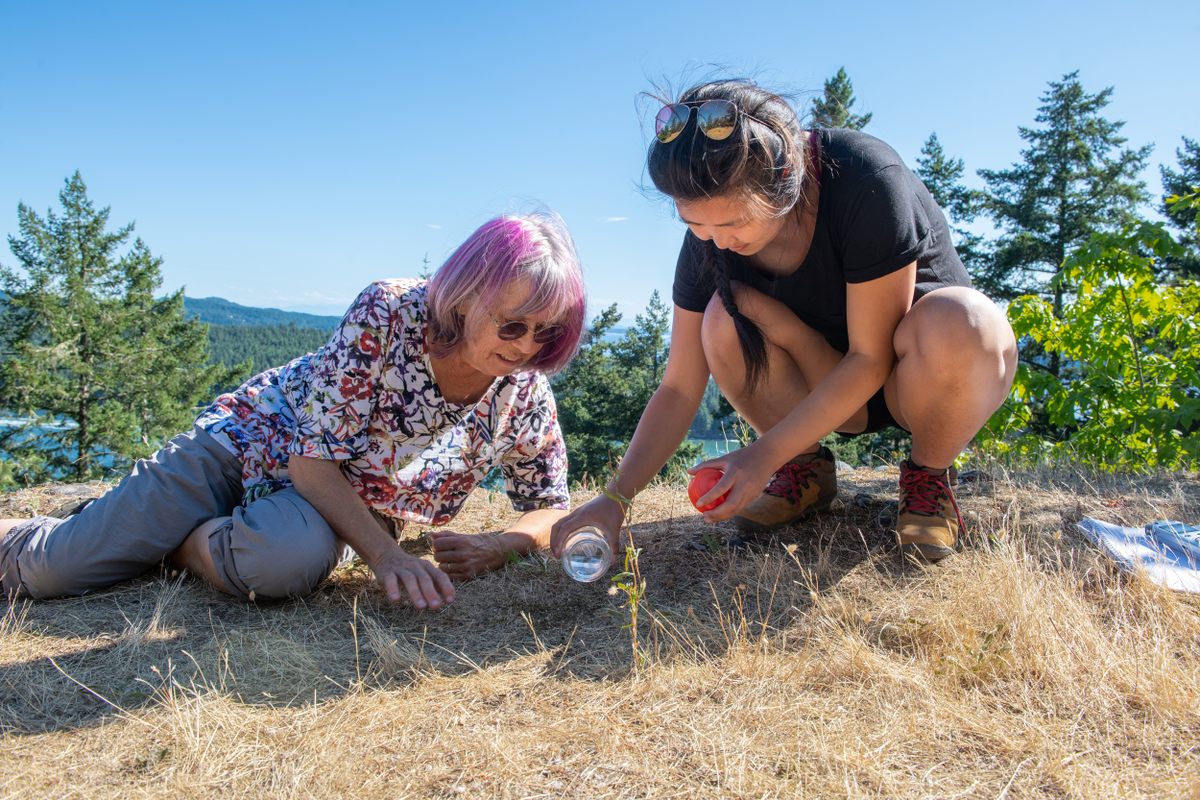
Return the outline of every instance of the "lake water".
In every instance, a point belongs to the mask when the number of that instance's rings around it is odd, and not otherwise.
[[[3,444],[26,447],[32,445],[44,452],[73,461],[76,451],[72,443],[66,440],[64,434],[77,428],[77,423],[68,419],[48,419],[44,417],[29,418],[25,417],[0,416],[0,461],[8,461],[11,457]],[[93,461],[96,467],[111,469],[117,462],[117,457],[99,446],[93,449]],[[54,479],[64,479],[68,477],[68,472],[59,471],[53,474]]]
[[[740,447],[740,443],[735,440],[729,439],[689,439],[688,442],[702,445],[704,452],[706,458],[711,458],[725,454]]]

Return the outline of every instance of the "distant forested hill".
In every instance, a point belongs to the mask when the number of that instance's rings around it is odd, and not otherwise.
[[[266,308],[248,307],[220,298],[185,298],[185,309],[190,316],[196,317],[209,325],[210,356],[212,361],[232,366],[250,362],[250,367],[238,375],[237,382],[266,369],[284,364],[296,357],[316,350],[323,344],[340,321],[338,316],[324,316]],[[216,387],[218,391],[228,390],[234,386]]]
[[[209,339],[211,360],[233,366],[250,359],[251,367],[242,378],[285,363],[298,356],[314,351],[323,345],[329,337],[328,331],[291,325],[229,325],[209,324]]]
[[[301,328],[320,329],[327,333],[333,330],[340,321],[340,317],[293,312],[272,308],[247,307],[218,297],[198,298],[185,297],[185,309],[189,316],[198,317],[201,321],[212,325],[267,326],[292,325]]]

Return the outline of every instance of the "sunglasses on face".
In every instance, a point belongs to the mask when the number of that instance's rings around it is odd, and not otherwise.
[[[733,132],[738,116],[738,109],[734,102],[726,99],[714,99],[701,102],[693,101],[664,105],[655,118],[655,134],[658,140],[664,144],[673,141],[684,131],[694,111],[698,128],[707,138],[717,141],[727,139]]]
[[[497,328],[497,335],[501,340],[510,341],[523,339],[531,329],[527,323],[517,320],[502,322],[493,315],[492,319]],[[534,328],[532,336],[534,343],[542,345],[547,344],[557,339],[564,332],[564,326],[552,324],[542,327]]]

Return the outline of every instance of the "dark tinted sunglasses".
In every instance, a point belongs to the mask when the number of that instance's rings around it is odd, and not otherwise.
[[[501,339],[507,341],[522,339],[530,331],[530,327],[527,323],[517,320],[502,322],[494,316],[491,317],[497,328],[497,336]],[[556,340],[564,332],[564,326],[555,324],[533,329],[533,341],[538,344],[544,345]]]
[[[698,128],[707,138],[718,141],[726,139],[732,134],[738,117],[738,109],[734,102],[726,99],[713,99],[698,103],[694,101],[664,105],[655,118],[655,135],[660,142],[669,143],[678,137],[686,127],[694,111]]]

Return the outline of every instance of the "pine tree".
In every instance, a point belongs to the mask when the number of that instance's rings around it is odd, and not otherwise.
[[[983,207],[1003,233],[996,243],[987,281],[1000,289],[998,296],[1009,299],[1028,292],[1047,292],[1055,315],[1061,315],[1064,299],[1074,288],[1059,276],[1063,261],[1095,232],[1115,230],[1134,221],[1138,205],[1149,199],[1143,182],[1138,179],[1152,147],[1126,148],[1120,132],[1124,122],[1107,120],[1101,113],[1111,100],[1112,87],[1088,95],[1078,78],[1078,72],[1071,72],[1057,82],[1051,82],[1035,118],[1041,127],[1018,129],[1029,146],[1021,152],[1023,160],[1006,170],[979,170],[988,186]]]
[[[978,216],[981,199],[980,193],[966,187],[962,182],[965,166],[962,160],[948,157],[936,133],[931,133],[922,147],[916,172],[951,222],[955,248],[979,289],[990,296],[996,293],[1000,287],[992,286],[988,280],[989,276],[986,268],[989,256],[984,238],[962,227],[961,223],[970,223]]]
[[[635,429],[643,410],[662,379],[668,351],[669,310],[655,290],[644,314],[639,314],[633,324],[620,339],[611,342],[609,332],[622,319],[615,305],[606,309],[593,321],[579,353],[569,367],[554,378],[553,384],[560,421],[567,442],[571,481],[577,482],[585,478],[602,481],[618,460]],[[689,465],[700,459],[703,448],[697,445],[684,443],[664,470],[668,471],[678,464]]]
[[[560,424],[566,440],[571,482],[575,483],[587,478],[593,481],[603,481],[619,457],[622,432],[612,418],[618,412],[613,400],[624,395],[625,376],[617,373],[613,365],[609,332],[622,318],[614,304],[603,310],[592,322],[576,356],[567,368],[552,379]]]
[[[1167,202],[1168,198],[1185,196],[1200,191],[1200,142],[1182,136],[1183,147],[1175,149],[1180,171],[1171,170],[1164,165],[1159,167],[1164,193],[1159,210],[1179,232],[1179,240],[1186,250],[1175,264],[1168,265],[1174,270],[1193,278],[1200,278],[1200,234],[1197,230],[1197,211],[1186,205],[1172,205]]]
[[[854,96],[852,82],[843,68],[839,68],[835,76],[824,82],[823,97],[815,101],[813,107],[813,126],[821,128],[846,128],[861,131],[870,121],[873,114],[853,115],[850,110],[856,101]]]
[[[37,424],[8,438],[7,451],[21,466],[22,479],[28,482],[69,476],[78,481],[98,475],[104,465],[123,467],[132,459],[148,455],[172,435],[185,429],[212,386],[229,380],[230,369],[207,365],[207,327],[184,316],[182,290],[162,298],[153,297],[161,282],[160,262],[139,238],[122,255],[119,251],[133,233],[133,223],[108,232],[109,208],[96,210],[77,171],[60,191],[61,216],[50,210],[44,220],[22,203],[18,206],[19,237],[9,237],[10,248],[19,262],[20,271],[0,266],[0,285],[7,296],[0,320],[0,342],[5,356],[0,368],[0,408],[36,418]]]

